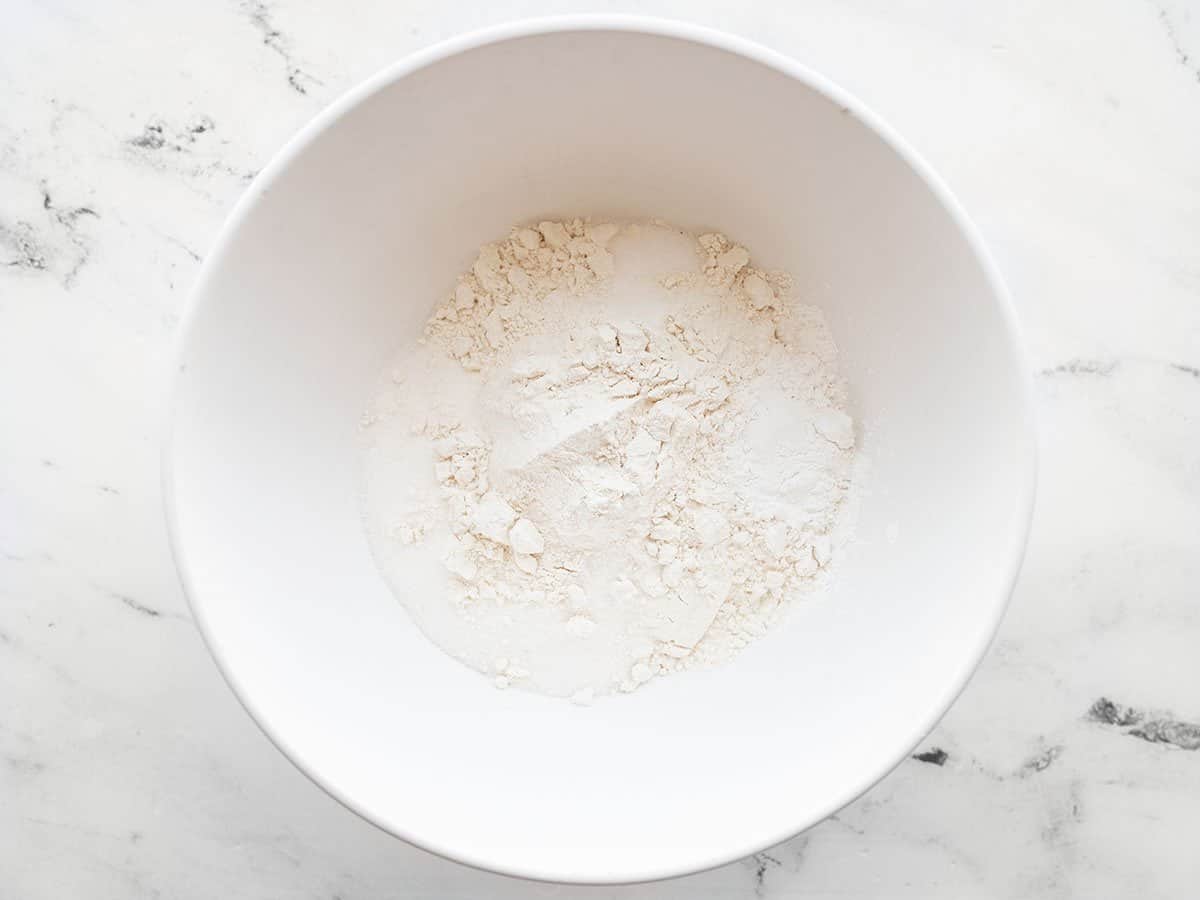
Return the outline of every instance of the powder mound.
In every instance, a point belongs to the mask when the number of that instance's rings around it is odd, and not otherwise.
[[[577,218],[568,222],[542,222],[538,226],[514,228],[507,239],[483,246],[470,271],[461,275],[452,296],[438,307],[427,327],[427,335],[469,370],[478,371],[521,336],[546,329],[548,311],[541,302],[553,291],[565,288],[579,295],[613,274],[613,258],[606,246],[619,230],[612,224],[589,225]]]
[[[427,324],[424,346],[402,350],[367,415],[367,516],[374,549],[386,576],[421,628],[447,652],[490,676],[497,687],[521,686],[585,703],[613,691],[632,691],[666,673],[725,662],[777,622],[789,605],[821,590],[849,531],[855,435],[830,333],[819,311],[792,299],[790,278],[755,266],[746,248],[717,233],[693,235],[658,222],[619,224],[576,219],[514,228],[505,240],[486,246]],[[423,469],[433,475],[428,487],[416,488],[400,474]],[[440,592],[413,591],[414,577],[438,578]]]

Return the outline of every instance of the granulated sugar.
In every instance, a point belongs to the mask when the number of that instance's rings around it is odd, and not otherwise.
[[[367,523],[375,554],[388,581],[426,635],[450,654],[491,677],[498,687],[517,686],[585,702],[691,666],[723,663],[772,626],[789,606],[822,588],[847,532],[855,438],[831,335],[820,311],[792,299],[788,277],[756,268],[748,251],[719,234],[694,235],[660,223],[612,224],[575,220],[514,229],[506,240],[487,246],[430,320],[423,343],[403,348],[391,364],[364,418]],[[442,584],[438,591],[412,593],[409,584]]]

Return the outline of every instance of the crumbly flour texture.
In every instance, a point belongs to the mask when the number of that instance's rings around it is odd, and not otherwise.
[[[820,311],[795,299],[787,275],[758,269],[747,250],[719,233],[693,234],[658,222],[623,224],[574,220],[516,228],[505,240],[486,245],[415,341],[392,360],[364,417],[367,524],[375,554],[395,593],[430,639],[504,688],[521,687],[586,703],[691,667],[723,663],[771,628],[790,606],[822,590],[849,531],[856,439],[833,339]]]

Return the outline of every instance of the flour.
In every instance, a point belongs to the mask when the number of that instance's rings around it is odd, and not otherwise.
[[[660,223],[617,224],[572,220],[515,229],[505,241],[489,244],[430,319],[423,342],[396,357],[367,416],[367,517],[374,550],[389,581],[427,635],[452,655],[491,676],[498,687],[519,686],[584,702],[614,691],[630,691],[668,672],[724,662],[774,624],[790,604],[820,589],[845,537],[855,441],[832,338],[820,312],[793,300],[788,277],[755,267],[747,250],[719,234],[691,235]],[[407,584],[441,583],[441,590],[410,595]]]

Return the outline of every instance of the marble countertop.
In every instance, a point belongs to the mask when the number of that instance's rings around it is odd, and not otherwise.
[[[82,0],[8,3],[0,33],[0,704],[0,896],[16,900],[152,898],[708,898],[1180,898],[1200,892],[1200,196],[1200,7],[1182,0],[1022,2],[725,3],[643,0],[637,11],[704,21],[791,53],[862,97],[911,141],[945,177],[984,231],[1014,293],[1037,378],[1042,457],[1041,486],[1029,554],[1007,620],[978,675],[921,751],[858,802],[808,833],[745,861],[686,879],[636,887],[587,889],[531,884],[470,870],[418,851],[366,825],[310,784],[261,735],[221,680],[190,620],[164,539],[157,461],[171,341],[199,262],[239,193],[276,148],[330,99],[398,56],[464,29],[530,14],[583,11],[585,3],[500,0],[483,3]]]

